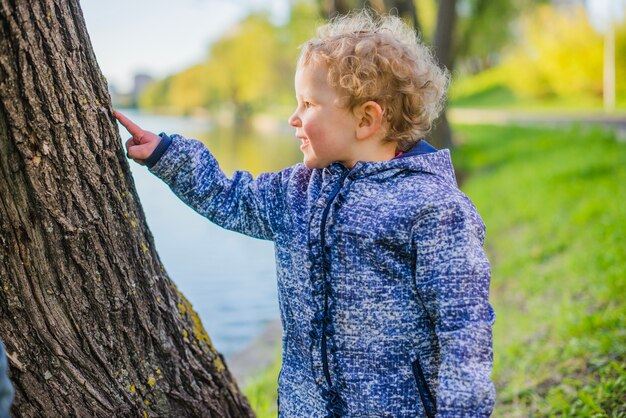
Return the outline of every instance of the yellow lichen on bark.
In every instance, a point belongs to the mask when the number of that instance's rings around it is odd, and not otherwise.
[[[181,316],[188,315],[188,319],[190,319],[192,323],[192,331],[195,337],[198,342],[204,342],[211,351],[215,354],[217,353],[213,347],[211,340],[204,328],[198,315],[193,309],[191,304],[182,293],[178,290],[174,284],[172,285],[178,296],[180,301],[177,305]]]
[[[221,373],[225,370],[225,366],[220,357],[218,356],[214,358],[213,364],[217,372],[220,373]]]

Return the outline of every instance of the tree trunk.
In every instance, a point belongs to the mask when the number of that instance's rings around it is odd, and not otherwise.
[[[329,19],[339,15],[347,14],[355,7],[350,0],[320,0],[321,12],[322,16],[326,19]]]
[[[414,29],[419,34],[421,30],[416,8],[413,0],[386,0],[387,10],[397,10],[397,15],[401,17],[410,21]]]
[[[435,52],[439,60],[440,64],[444,66],[452,73],[453,69],[454,56],[453,49],[453,42],[456,23],[456,0],[440,0],[439,5],[434,43]],[[448,121],[445,108],[439,118],[435,121],[434,128],[430,136],[434,145],[439,148],[453,148],[454,146],[452,131]]]
[[[231,417],[254,416],[246,401],[187,300],[170,281],[158,257],[137,196],[112,113],[106,83],[98,67],[77,0],[0,0],[0,336],[5,340],[16,397],[12,411],[15,416],[94,416]]]

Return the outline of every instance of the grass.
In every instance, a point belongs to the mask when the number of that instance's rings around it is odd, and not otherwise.
[[[626,144],[616,142],[613,134],[598,130],[584,130],[578,127],[567,130],[555,130],[503,127],[464,127],[458,129],[465,144],[456,152],[455,162],[460,169],[470,174],[463,188],[476,204],[488,227],[487,249],[492,263],[492,302],[498,314],[494,334],[494,378],[498,391],[497,416],[511,417],[542,416],[626,416],[626,302],[622,296],[626,291]]]
[[[580,127],[558,130],[514,127],[458,126],[456,130],[461,145],[454,153],[455,166],[467,174],[462,188],[476,204],[487,226],[487,248],[493,272],[491,297],[497,316],[494,332],[494,379],[498,393],[495,417],[626,417],[626,297],[626,199],[626,144],[617,142],[612,133],[601,130],[587,130]],[[275,417],[276,383],[279,365],[274,366],[245,390],[259,417]]]
[[[257,418],[273,418],[277,416],[277,385],[278,375],[280,371],[281,363],[281,357],[279,349],[276,356],[276,361],[268,368],[259,375],[252,379],[244,388],[244,392],[257,416]]]
[[[507,81],[504,72],[499,68],[494,68],[482,72],[472,77],[454,78],[449,92],[450,100],[450,105],[456,107],[497,107],[509,105],[516,101],[515,93],[507,86]]]

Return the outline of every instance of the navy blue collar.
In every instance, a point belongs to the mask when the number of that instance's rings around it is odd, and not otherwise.
[[[436,152],[438,150],[426,141],[426,140],[422,139],[416,143],[412,148],[396,157],[394,158],[401,158],[418,155]]]

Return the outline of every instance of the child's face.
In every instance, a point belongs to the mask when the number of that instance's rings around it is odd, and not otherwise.
[[[323,65],[303,65],[298,68],[295,77],[295,88],[298,105],[294,113],[289,119],[290,125],[296,128],[296,135],[302,142],[300,148],[304,155],[304,164],[309,168],[324,168],[334,162],[340,162],[350,168],[356,163],[356,135],[357,119],[351,110],[341,106],[340,96],[334,88],[327,84],[327,68]]]

